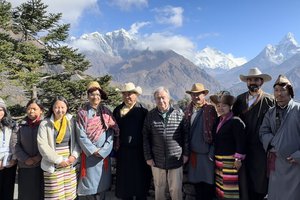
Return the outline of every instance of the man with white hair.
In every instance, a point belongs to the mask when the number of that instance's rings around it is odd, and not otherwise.
[[[156,107],[149,112],[146,117],[143,130],[144,154],[147,164],[151,167],[154,181],[155,191],[155,200],[166,200],[165,191],[168,184],[170,195],[172,200],[182,200],[182,187],[183,171],[182,167],[185,162],[187,162],[189,153],[188,146],[189,146],[188,135],[184,127],[183,116],[183,111],[176,109],[170,105],[170,95],[168,90],[163,87],[159,87],[154,93],[155,103],[156,101]]]

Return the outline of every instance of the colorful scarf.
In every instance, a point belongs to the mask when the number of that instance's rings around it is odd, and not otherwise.
[[[217,116],[215,111],[212,105],[209,105],[208,103],[204,103],[201,109],[203,109],[203,118],[202,118],[204,121],[204,139],[206,143],[211,144],[212,142],[212,131],[215,120]],[[193,111],[194,106],[193,103],[190,103],[185,111],[185,121],[186,119],[189,123],[190,122]]]
[[[56,143],[59,144],[62,142],[65,136],[67,128],[67,123],[68,125],[67,120],[65,115],[64,115],[61,120],[55,120],[54,122],[54,126],[55,130],[59,133],[58,134],[56,138]]]
[[[115,121],[112,116],[112,114],[106,107],[99,105],[96,113],[100,113],[100,116],[97,116],[97,115],[92,118],[88,119],[88,105],[86,105],[79,111],[78,116],[78,123],[85,128],[87,137],[93,142],[95,142],[99,139],[100,135],[110,128],[114,130],[114,135],[116,138],[119,134],[119,129]],[[86,175],[86,156],[83,151],[81,154],[81,177],[85,177]],[[109,158],[104,158],[103,164],[104,166],[104,170],[107,171],[109,166],[108,159]]]

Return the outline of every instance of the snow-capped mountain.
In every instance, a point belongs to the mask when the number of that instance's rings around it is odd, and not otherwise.
[[[288,33],[277,45],[274,45],[268,44],[258,56],[253,59],[253,61],[258,62],[263,68],[267,68],[270,66],[274,65],[278,65],[282,63],[300,52],[300,47],[295,39],[293,34],[292,33]]]
[[[96,32],[82,35],[81,37],[77,38],[73,37],[68,44],[77,48],[83,52],[96,52],[112,57],[118,56],[122,57],[126,57],[130,51],[142,51],[146,49],[141,49],[137,44],[142,42],[143,37],[136,37],[136,35],[130,33],[123,29],[114,31],[103,34]],[[194,53],[192,62],[196,65],[202,68],[215,69],[221,69],[228,70],[241,65],[247,62],[244,58],[236,58],[231,54],[226,54],[216,49],[209,47],[207,47],[202,50]],[[162,46],[162,50],[167,50],[165,49],[174,50]]]
[[[235,93],[239,93],[239,91],[246,89],[246,84],[240,81],[239,76],[241,74],[247,74],[250,68],[257,67],[263,72],[261,73],[266,73],[272,76],[273,80],[264,84],[264,89],[272,94],[272,86],[275,80],[279,74],[285,74],[290,77],[293,74],[293,79],[296,80],[295,76],[297,77],[299,73],[295,74],[290,73],[294,71],[299,71],[300,63],[300,47],[292,33],[288,33],[278,44],[274,45],[269,44],[254,58],[248,62],[241,66],[232,69],[224,73],[216,75],[217,80],[226,88],[230,88],[231,91],[235,91]],[[299,93],[298,97],[296,93],[297,98],[300,97]],[[300,91],[300,85],[299,88]]]
[[[70,45],[76,47],[85,55],[92,65],[87,71],[88,74],[94,76],[101,76],[107,74],[112,75],[113,81],[117,84],[130,81],[143,87],[144,95],[148,95],[149,100],[152,96],[153,89],[159,86],[167,86],[171,93],[172,97],[176,100],[183,98],[186,90],[190,88],[192,84],[200,80],[212,91],[217,91],[220,87],[219,83],[205,71],[181,55],[171,50],[166,50],[165,46],[163,50],[159,50],[139,49],[135,48],[137,43],[141,39],[135,37],[123,29],[111,32],[105,34],[101,34],[97,32],[82,35],[79,39],[73,38],[70,41]]]
[[[300,64],[300,47],[297,42],[292,33],[288,33],[279,43],[274,45],[268,44],[258,55],[248,62],[243,58],[235,58],[230,54],[226,54],[214,48],[207,47],[200,51],[196,52],[191,64],[184,60],[185,58],[174,51],[168,54],[165,46],[163,51],[152,51],[148,49],[140,49],[136,48],[143,38],[139,38],[123,29],[118,30],[104,34],[96,32],[82,35],[80,38],[70,40],[70,45],[75,47],[82,51],[91,62],[92,66],[87,70],[88,74],[95,76],[100,76],[106,74],[111,74],[117,83],[128,81],[136,82],[146,89],[144,91],[150,91],[155,86],[168,84],[172,88],[173,96],[177,98],[181,98],[184,91],[193,82],[201,80],[208,80],[207,85],[210,85],[212,90],[219,88],[219,83],[226,89],[232,91],[235,95],[246,89],[246,85],[239,80],[239,74],[247,74],[250,68],[259,67],[263,73],[269,73],[275,80],[279,73],[288,74],[293,74],[293,80],[297,79],[298,73],[294,74],[290,72],[299,71]],[[272,91],[272,81],[264,85],[270,93]],[[192,76],[190,75],[198,73],[202,74],[198,76]],[[201,72],[195,68],[197,66],[202,70]],[[162,76],[158,76],[159,72],[163,72]],[[148,78],[154,79],[154,82]],[[186,76],[182,78],[184,73]]]
[[[220,69],[229,70],[238,66],[240,66],[246,63],[248,61],[244,58],[234,58],[232,54],[226,54],[214,48],[208,47],[207,47],[202,50],[196,54],[195,64],[198,66],[205,68],[216,69]]]
[[[69,45],[79,48],[79,50],[84,51],[94,51],[105,54],[111,56],[119,56],[123,54],[125,50],[132,49],[133,49],[133,47],[136,43],[136,39],[124,29],[120,29],[115,31],[106,33],[107,34],[102,34],[98,32],[96,32],[88,34],[83,34],[80,38],[76,38],[74,37],[70,39]]]

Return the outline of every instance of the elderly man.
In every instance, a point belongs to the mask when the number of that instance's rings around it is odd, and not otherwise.
[[[293,88],[289,80],[284,75],[280,75],[273,86],[276,105],[266,113],[262,124],[260,128],[260,138],[263,144],[265,151],[268,152],[268,162],[269,182],[268,199],[273,200],[298,200],[300,197],[300,181],[299,177],[300,171],[300,103],[293,101],[294,93]]]
[[[165,195],[167,185],[169,186],[169,190],[172,200],[182,200],[182,182],[183,174],[182,167],[185,162],[187,162],[189,153],[188,150],[188,135],[184,128],[183,118],[183,114],[181,111],[174,108],[170,105],[170,95],[168,90],[164,87],[160,87],[154,92],[154,96],[156,104],[156,108],[152,109],[147,115],[144,124],[143,134],[144,148],[144,154],[147,164],[151,166],[154,181],[155,191],[155,200],[163,200],[167,199]]]
[[[209,105],[206,101],[205,98],[209,91],[205,88],[203,84],[199,83],[195,83],[190,91],[185,92],[191,95],[191,102],[185,111],[185,121],[189,131],[190,145],[191,150],[190,159],[188,166],[188,180],[194,184],[196,195],[196,200],[212,200],[214,196],[214,166],[213,157],[214,159],[212,140],[212,132],[213,126],[217,117],[217,114],[213,105]]]
[[[148,191],[150,184],[151,172],[150,168],[145,161],[143,151],[143,139],[142,132],[144,120],[148,112],[147,109],[138,102],[138,96],[142,94],[142,88],[134,85],[134,83],[130,82],[122,85],[121,89],[119,89],[122,94],[123,102],[113,110],[113,114],[116,120],[120,130],[120,146],[117,152],[116,182],[116,196],[123,199],[130,200],[135,198],[137,200],[146,200]]]
[[[259,129],[262,122],[264,116],[268,109],[274,105],[274,101],[272,96],[264,92],[261,88],[264,83],[271,80],[270,76],[261,72],[258,68],[253,68],[249,70],[248,75],[240,75],[240,80],[247,83],[248,91],[238,96],[236,101],[233,107],[233,111],[235,115],[240,117],[244,122],[246,126],[247,143],[246,144],[246,153],[247,155],[244,161],[247,177],[247,182],[242,182],[240,186],[242,193],[246,195],[241,198],[243,199],[247,199],[247,191],[248,189],[249,200],[263,200],[267,192],[267,184],[268,182],[266,174],[266,154],[261,143],[259,139]],[[241,174],[242,178],[246,174]],[[243,173],[244,171],[239,172]]]

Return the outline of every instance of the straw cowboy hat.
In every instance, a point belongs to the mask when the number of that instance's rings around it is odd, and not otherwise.
[[[101,88],[100,84],[96,81],[92,81],[88,84],[87,88],[87,92],[88,91],[91,89],[95,88],[99,90],[101,95],[101,99],[106,100],[108,99],[107,93]]]
[[[247,79],[250,78],[261,78],[265,81],[264,82],[270,81],[272,79],[270,75],[266,74],[263,74],[256,66],[255,68],[249,69],[248,75],[240,75],[240,80],[244,82],[247,82]]]
[[[130,82],[123,84],[120,89],[117,89],[117,91],[124,92],[133,92],[139,95],[143,94],[142,93],[142,88],[139,86],[135,86],[134,83]]]
[[[205,89],[204,85],[200,83],[196,83],[194,85],[193,83],[191,90],[189,91],[187,91],[185,92],[189,94],[196,93],[204,92],[206,96],[209,92],[209,90]]]
[[[209,97],[211,101],[215,104],[221,103],[226,104],[230,106],[232,106],[233,105],[235,101],[235,97],[231,95],[228,91],[219,91],[221,92],[216,93],[218,94],[212,95]]]

